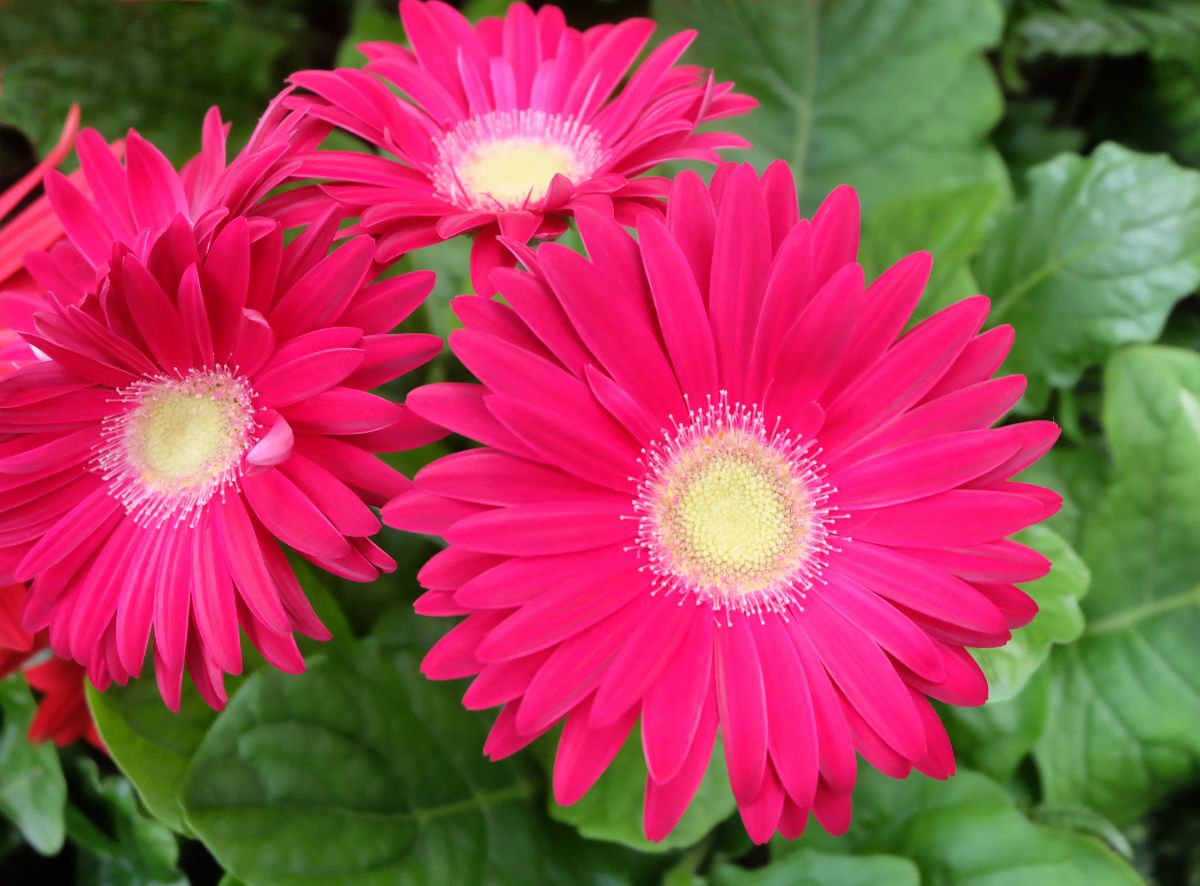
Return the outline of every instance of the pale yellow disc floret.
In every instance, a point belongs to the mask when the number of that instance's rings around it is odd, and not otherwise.
[[[488,196],[501,205],[516,206],[539,200],[545,196],[555,175],[562,174],[571,179],[577,172],[573,153],[563,146],[547,140],[514,138],[480,145],[458,171],[461,181],[468,192]]]
[[[737,434],[708,442],[682,454],[659,489],[656,510],[658,539],[669,554],[672,572],[690,583],[716,589],[735,597],[760,591],[784,579],[795,569],[804,551],[804,540],[810,521],[803,487],[795,482],[784,457]]]
[[[169,391],[146,401],[134,416],[129,437],[132,459],[140,466],[144,482],[159,489],[207,484],[227,470],[231,461],[241,454],[243,439],[237,416],[232,414],[228,404],[208,396],[182,391]]]
[[[242,472],[244,456],[254,442],[256,424],[253,391],[248,381],[224,366],[192,370],[183,375],[145,377],[118,391],[118,400],[126,405],[103,421],[103,443],[92,466],[109,485],[109,490],[142,525],[159,524],[171,518],[183,522],[194,520],[208,501],[236,484]]]

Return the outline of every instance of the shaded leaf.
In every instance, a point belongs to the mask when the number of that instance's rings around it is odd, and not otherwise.
[[[36,851],[45,855],[55,855],[63,845],[66,786],[57,750],[52,743],[31,744],[26,736],[37,706],[28,685],[22,676],[14,675],[0,682],[0,708],[3,718],[0,728],[0,812],[12,822]]]
[[[1156,339],[1173,305],[1200,284],[1200,173],[1183,169],[1165,157],[1139,154],[1114,144],[1104,144],[1089,159],[1065,155],[1030,172],[1030,196],[1007,215],[989,239],[975,268],[976,276],[993,301],[989,323],[1011,322],[1020,331],[1005,367],[1056,386],[1071,387],[1087,366],[1103,361],[1115,345]]]
[[[1147,52],[1157,57],[1176,58],[1194,58],[1200,50],[1200,8],[1191,0],[1053,0],[1021,18],[1018,27],[1027,58],[1045,55],[1067,56],[1124,55]]]
[[[890,886],[917,886],[921,882],[919,869],[910,861],[899,857],[883,855],[869,855],[853,856],[829,854],[803,849],[792,853],[761,870],[745,870],[727,863],[716,865],[709,879],[710,886],[825,886],[832,883],[841,886],[876,886],[881,883]]]
[[[1139,347],[1117,353],[1105,372],[1104,428],[1115,465],[1113,483],[1094,510],[1084,517],[1081,552],[1094,577],[1084,608],[1088,621],[1083,637],[1052,656],[1053,680],[1048,723],[1034,754],[1049,803],[1085,803],[1121,825],[1140,815],[1168,790],[1197,776],[1200,762],[1200,644],[1200,440],[1196,406],[1200,391],[1200,354],[1163,347]]]
[[[48,143],[60,127],[70,103],[81,103],[84,122],[99,129],[107,138],[117,138],[134,126],[177,161],[199,149],[201,119],[209,106],[219,104],[226,120],[237,121],[235,141],[245,140],[268,99],[283,86],[283,77],[304,63],[299,36],[303,20],[290,12],[240,0],[227,3],[89,3],[56,5],[52,15],[39,0],[17,0],[4,5],[0,42],[0,68],[5,78],[0,100],[0,118],[20,128],[38,143]]]
[[[179,846],[170,829],[141,812],[132,786],[125,778],[117,776],[101,777],[95,760],[80,757],[75,764],[91,814],[73,806],[68,809],[68,834],[80,853],[76,878],[80,884],[146,886],[186,886],[188,880],[178,869]]]
[[[904,856],[919,868],[922,882],[954,884],[958,886],[1023,886],[1033,883],[1052,883],[1063,886],[1131,886],[1142,882],[1135,872],[1102,841],[1076,832],[1034,823],[1019,811],[1002,788],[979,773],[964,771],[943,783],[916,774],[898,782],[873,770],[863,770],[855,795],[855,823],[845,837],[834,838],[810,831],[794,845],[778,840],[771,846],[784,857],[808,845],[823,850]]]

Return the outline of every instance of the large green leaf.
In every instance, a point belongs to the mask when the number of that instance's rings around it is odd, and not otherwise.
[[[1200,774],[1200,526],[1200,354],[1164,347],[1137,347],[1116,354],[1106,369],[1103,420],[1115,467],[1113,485],[1085,520],[1081,552],[1094,578],[1083,608],[1089,622],[1081,639],[1052,656],[1053,684],[1047,725],[1035,753],[1047,800],[1059,803],[1084,802],[1121,824],[1134,819],[1168,790]]]
[[[0,712],[2,716],[0,727],[0,813],[12,821],[32,847],[42,854],[52,855],[58,852],[64,842],[64,817],[66,797],[66,785],[56,748],[52,743],[31,744],[26,736],[36,710],[36,703],[23,676],[15,675],[0,682]]]
[[[951,739],[959,764],[979,771],[1003,783],[1012,777],[1022,762],[1033,750],[1045,727],[1048,711],[1050,681],[1049,668],[1043,667],[1033,673],[1030,679],[1015,697],[1005,701],[991,702],[980,707],[941,706],[940,712]]]
[[[1018,29],[1027,56],[1054,55],[1064,56],[1125,55],[1146,52],[1160,58],[1194,59],[1200,50],[1200,6],[1192,0],[1054,0],[1020,18]]]
[[[1081,150],[1086,142],[1086,134],[1055,119],[1057,110],[1053,101],[1046,98],[1008,100],[1004,117],[993,135],[993,139],[1004,159],[1018,191],[1022,193],[1026,190],[1026,176],[1030,169],[1062,153]]]
[[[101,130],[109,138],[121,137],[129,126],[136,127],[178,161],[199,148],[201,118],[208,107],[218,103],[227,120],[237,120],[236,140],[245,140],[267,100],[283,86],[283,77],[305,62],[303,41],[297,39],[303,24],[300,17],[285,9],[241,0],[223,3],[55,3],[52,14],[41,0],[17,0],[4,4],[0,41],[0,67],[4,74],[4,88],[0,96],[0,119],[25,131],[40,144],[57,132],[71,102],[81,103],[85,123]]]
[[[226,869],[249,884],[472,883],[527,883],[603,875],[605,864],[575,843],[569,829],[549,830],[536,814],[538,786],[517,763],[490,764],[479,754],[485,730],[479,716],[461,709],[456,688],[427,682],[419,673],[417,647],[385,637],[367,640],[338,656],[314,658],[307,673],[297,677],[263,669],[248,679],[202,741],[188,769],[182,804],[189,823]]]
[[[719,751],[714,755],[707,772],[681,821],[671,833],[658,844],[645,840],[642,827],[642,808],[647,772],[640,741],[635,730],[613,762],[590,791],[573,806],[562,807],[550,800],[548,806],[551,817],[575,827],[585,837],[616,842],[644,852],[662,852],[694,844],[735,811],[736,805],[729,787],[723,756]]]
[[[699,29],[693,57],[759,100],[761,106],[745,118],[726,122],[754,143],[749,156],[763,164],[779,157],[791,163],[800,185],[802,204],[811,209],[832,188],[846,181],[856,186],[866,207],[1005,177],[996,154],[986,143],[986,133],[1000,118],[1000,94],[982,53],[998,41],[1003,19],[999,5],[991,0],[850,0],[786,3],[769,0],[656,0],[653,7],[665,30]]]
[[[846,853],[890,854],[905,857],[919,868],[922,882],[954,884],[958,886],[1024,886],[1049,882],[1060,886],[1131,886],[1142,882],[1132,869],[1104,843],[1092,836],[1034,823],[1019,811],[1002,788],[977,772],[963,771],[945,783],[914,775],[898,782],[871,770],[864,770],[855,794],[855,822],[846,836],[835,838],[813,832],[794,844],[776,840],[772,848],[783,857],[809,846]]]
[[[186,886],[187,880],[178,869],[179,849],[177,840],[168,827],[142,813],[130,782],[120,776],[102,777],[94,760],[81,756],[75,762],[76,779],[72,782],[72,795],[81,794],[87,808],[69,807],[67,822],[70,839],[78,851],[77,882],[83,886]]]
[[[189,685],[185,685],[180,712],[172,713],[163,702],[154,679],[152,675],[123,686],[114,686],[101,694],[88,684],[88,699],[97,727],[113,759],[135,785],[147,807],[155,817],[177,831],[185,831],[180,806],[180,794],[188,762],[216,717],[216,713],[210,709]]]
[[[1016,539],[1038,550],[1053,563],[1050,575],[1022,587],[1038,604],[1039,612],[1030,624],[1014,632],[1012,640],[1001,648],[975,650],[974,655],[988,677],[990,702],[1001,702],[1012,698],[1021,690],[1032,674],[1046,659],[1053,645],[1070,642],[1079,636],[1084,626],[1079,600],[1087,590],[1090,577],[1086,566],[1069,544],[1053,531],[1040,525],[1022,532]]]
[[[920,872],[912,862],[903,858],[881,855],[848,856],[823,853],[805,849],[794,852],[764,869],[747,870],[725,863],[717,865],[709,878],[709,886],[828,886],[833,883],[839,886],[920,886]]]
[[[1173,305],[1200,284],[1200,173],[1183,169],[1165,157],[1140,154],[1113,144],[1104,144],[1088,159],[1066,154],[1033,170],[1029,198],[1009,212],[989,239],[975,268],[977,278],[993,300],[990,323],[1011,322],[1019,331],[1007,367],[1058,387],[1071,387],[1087,366],[1103,361],[1114,345],[1151,340],[1158,336]]]

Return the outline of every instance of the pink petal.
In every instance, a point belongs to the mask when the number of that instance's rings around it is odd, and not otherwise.
[[[607,560],[542,593],[520,608],[498,625],[480,645],[478,655],[482,661],[510,660],[556,645],[590,627],[623,607],[636,596],[648,593],[648,582],[625,562],[626,558],[610,556]]]
[[[243,477],[242,485],[247,501],[266,528],[283,542],[303,553],[319,557],[334,558],[347,555],[351,549],[345,539],[298,488],[277,470]]]
[[[643,825],[646,838],[657,843],[666,837],[682,817],[695,794],[709,767],[719,719],[714,692],[710,683],[706,683],[704,693],[696,709],[697,724],[670,778],[656,780],[652,770],[646,781]]]
[[[588,791],[616,756],[637,719],[637,711],[630,711],[613,723],[603,726],[594,725],[591,721],[591,700],[586,700],[574,709],[566,720],[556,754],[553,773],[553,789],[556,802],[565,806],[574,804]]]
[[[684,765],[695,736],[705,701],[713,690],[713,657],[715,625],[710,611],[702,606],[684,604],[677,615],[688,622],[688,630],[676,652],[659,677],[650,687],[645,696],[642,709],[642,736],[646,760],[651,778],[659,783],[672,781]]]
[[[728,623],[717,627],[714,661],[715,685],[727,766],[734,795],[740,803],[749,803],[758,795],[762,782],[767,752],[767,712],[763,673],[758,654],[756,636],[747,616],[735,613]]]
[[[807,599],[804,615],[797,623],[814,647],[827,671],[849,702],[896,752],[910,760],[920,755],[924,743],[919,718],[894,667],[876,644],[854,625],[814,594]]]

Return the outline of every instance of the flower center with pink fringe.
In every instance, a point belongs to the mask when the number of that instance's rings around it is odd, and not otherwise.
[[[639,515],[638,543],[648,556],[655,586],[708,598],[715,609],[738,609],[746,613],[777,612],[796,606],[819,577],[834,534],[834,515],[828,501],[831,488],[825,481],[823,468],[810,453],[814,441],[798,439],[776,419],[769,427],[759,407],[731,404],[723,392],[719,401],[702,410],[692,410],[687,424],[678,424],[646,449],[642,462],[646,469],[633,506]]]
[[[575,118],[534,109],[495,111],[467,119],[446,135],[440,143],[432,178],[437,193],[449,202],[472,209],[486,211],[518,210],[535,207],[545,198],[555,175],[560,174],[576,184],[590,177],[606,159],[599,135],[593,128]]]
[[[123,503],[128,513],[142,525],[160,525],[172,519],[177,523],[197,521],[201,509],[216,495],[236,485],[243,471],[243,456],[255,441],[254,394],[248,382],[224,365],[209,369],[193,369],[181,377],[161,375],[141,379],[117,391],[117,401],[126,407],[103,421],[103,440],[93,467],[109,485],[109,492]]]

